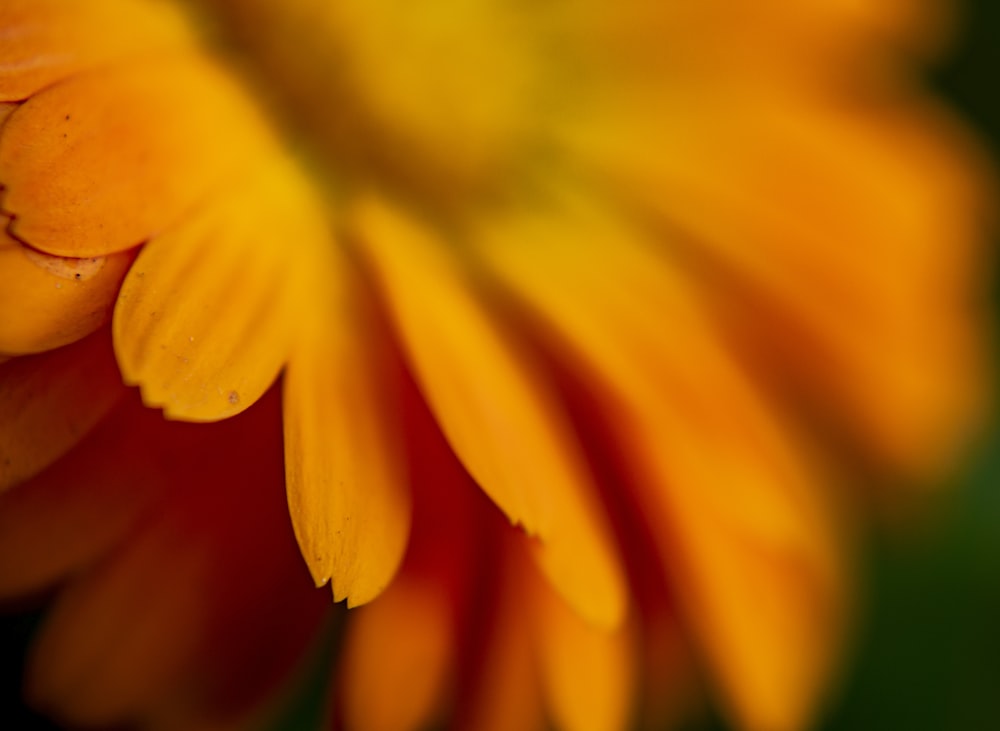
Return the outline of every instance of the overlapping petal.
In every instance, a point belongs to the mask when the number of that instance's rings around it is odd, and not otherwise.
[[[133,258],[127,251],[106,257],[76,258],[54,257],[28,247],[10,237],[5,230],[0,233],[0,276],[4,277],[0,292],[0,353],[20,355],[47,351],[72,343],[95,331],[106,321],[124,275]]]
[[[551,386],[531,357],[477,299],[471,285],[462,281],[462,272],[447,260],[445,242],[435,241],[427,229],[378,202],[368,201],[361,204],[356,224],[422,388],[452,446],[482,488],[512,520],[539,538],[537,554],[541,566],[561,592],[590,620],[604,627],[617,625],[625,613],[624,576],[577,443]]]
[[[982,174],[973,149],[953,121],[921,100],[907,97],[903,109],[859,109],[826,102],[759,95],[686,104],[682,114],[664,105],[626,111],[589,126],[573,147],[615,189],[652,216],[659,246],[707,281],[718,283],[711,295],[727,312],[752,361],[795,384],[796,394],[843,423],[876,458],[918,475],[946,463],[976,418],[983,386],[976,322],[983,295],[976,271],[984,256],[981,245],[988,217]],[[741,125],[726,124],[718,102],[740,104]],[[668,141],[652,151],[634,141],[650,138],[659,129]]]
[[[607,212],[592,199],[555,196],[555,200],[483,225],[479,250],[506,286],[546,321],[552,332],[569,344],[596,378],[595,386],[633,464],[645,509],[687,617],[735,708],[751,729],[800,728],[830,665],[834,643],[828,629],[840,625],[844,598],[842,569],[838,564],[838,539],[799,455],[805,451],[764,405],[724,348],[695,291],[667,265],[643,234]]]
[[[4,184],[3,207],[14,219],[9,230],[27,244],[53,255],[77,257],[100,256],[137,246],[165,230],[242,172],[248,153],[253,159],[270,136],[257,108],[217,64],[193,51],[185,51],[142,58],[70,77],[35,94],[9,117],[0,136],[0,180]]]
[[[326,222],[292,164],[279,158],[261,160],[232,188],[204,202],[202,207],[144,247],[121,288],[113,318],[116,352],[126,382],[139,385],[147,404],[162,407],[169,417],[195,421],[217,420],[240,412],[256,401],[271,385],[289,356],[297,313],[312,305],[303,290],[304,273],[327,243]]]
[[[259,713],[313,640],[329,607],[327,598],[313,590],[299,559],[284,507],[277,394],[271,395],[250,414],[211,427],[174,424],[130,401],[64,460],[5,495],[0,540],[5,556],[37,552],[26,562],[3,561],[0,582],[5,593],[45,589],[54,579],[66,580],[31,652],[27,690],[34,703],[73,725],[139,724],[146,727],[173,728],[247,723],[247,712]],[[102,458],[111,441],[134,450],[117,465]],[[92,530],[80,536],[76,519]]]
[[[3,41],[0,45],[0,99],[7,101],[23,100],[44,88],[71,75],[141,55],[190,47],[195,37],[184,15],[175,4],[158,0],[140,3],[133,0],[96,0],[85,2],[70,0],[11,0],[0,7],[0,25]]]
[[[983,389],[975,322],[984,179],[955,124],[901,82],[900,61],[941,44],[945,3],[769,0],[756,4],[581,1],[529,9],[506,3],[298,2],[205,1],[193,17],[166,0],[13,1],[0,6],[0,285],[0,488],[0,588],[5,598],[66,583],[35,647],[28,685],[36,702],[71,723],[185,727],[243,722],[299,659],[325,613],[294,551],[295,539],[315,582],[359,609],[338,674],[334,715],[351,729],[407,731],[452,715],[458,728],[612,731],[626,726],[640,694],[637,671],[681,687],[689,658],[675,634],[685,631],[732,719],[749,731],[794,731],[808,724],[832,669],[850,604],[846,547],[821,438],[827,431],[880,465],[921,475],[945,463],[975,421]],[[113,358],[103,324],[114,299]]]
[[[120,378],[110,350],[106,332],[100,331],[85,339],[57,350],[0,363],[0,447],[0,488],[6,488],[35,475],[69,450],[100,422],[123,394]]]

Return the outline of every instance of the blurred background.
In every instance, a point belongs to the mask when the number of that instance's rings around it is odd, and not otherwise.
[[[947,490],[943,490],[916,530],[882,532],[873,536],[864,574],[867,604],[859,632],[859,646],[847,665],[841,686],[837,689],[817,729],[827,731],[906,729],[910,731],[987,731],[1000,728],[1000,416],[994,415],[992,425]],[[1000,148],[1000,3],[996,0],[966,1],[966,20],[961,41],[947,62],[934,70],[933,83],[983,136],[995,154]],[[27,612],[0,619],[0,678],[17,678],[37,614]],[[0,685],[0,727],[7,729],[54,729],[21,705],[16,683],[6,679]],[[323,682],[309,683],[280,725],[293,729],[315,717]],[[684,731],[725,731],[725,723],[711,719]],[[1000,277],[995,275],[994,306],[1000,323]],[[995,325],[996,338],[1000,342],[1000,325]]]

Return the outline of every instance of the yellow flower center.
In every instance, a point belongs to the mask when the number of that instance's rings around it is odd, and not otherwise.
[[[546,24],[501,2],[472,3],[450,0],[427,4],[388,0],[346,0],[334,3],[303,0],[288,2],[214,0],[205,19],[210,34],[257,83],[295,140],[305,140],[309,157],[321,160],[324,171],[338,185],[374,179],[422,200],[451,201],[494,188],[541,139],[543,118],[559,85],[553,83],[556,53],[545,53],[555,34],[544,32]]]

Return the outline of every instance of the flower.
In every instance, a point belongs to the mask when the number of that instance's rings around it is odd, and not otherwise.
[[[911,83],[911,64],[939,43],[937,17],[920,3],[868,4],[581,2],[524,6],[505,0],[411,4],[397,0],[145,2],[33,0],[0,6],[1,177],[5,228],[0,351],[14,357],[0,371],[2,478],[11,517],[0,538],[8,562],[0,587],[13,596],[73,575],[35,649],[35,694],[72,722],[174,725],[243,720],[269,698],[322,626],[324,610],[300,584],[274,500],[278,375],[291,528],[313,580],[358,610],[341,659],[338,713],[350,728],[414,729],[447,706],[463,728],[532,728],[548,714],[565,730],[624,728],[643,677],[649,706],[700,666],[731,716],[745,729],[799,729],[808,723],[834,666],[849,607],[849,510],[839,463],[853,453],[889,472],[923,477],[945,466],[974,422],[982,394],[976,324],[984,177],[962,129]],[[107,641],[124,632],[118,652],[101,662],[85,619],[104,616]],[[166,575],[161,609],[141,608],[145,576]],[[174,423],[142,410],[116,373]],[[102,496],[94,517],[79,504],[81,488]],[[249,672],[226,691],[215,683],[238,666]],[[188,671],[207,655],[219,666],[195,678]],[[248,642],[281,662],[246,659]]]

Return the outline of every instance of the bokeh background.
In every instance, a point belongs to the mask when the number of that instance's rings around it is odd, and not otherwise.
[[[865,614],[858,630],[858,645],[816,731],[906,730],[911,731],[988,731],[1000,728],[1000,414],[993,415],[992,424],[950,485],[940,491],[915,525],[871,533],[869,555],[863,568]],[[933,71],[932,82],[981,134],[996,157],[1000,147],[1000,1],[972,0],[966,3],[963,35],[950,57]],[[17,680],[28,641],[38,620],[37,612],[15,609],[0,622],[0,729],[52,729],[56,728],[21,705]],[[280,722],[282,728],[296,729],[318,715],[322,690],[321,673],[314,673]],[[994,339],[1000,343],[1000,271],[994,274]],[[684,731],[728,731],[722,720],[709,718]]]

